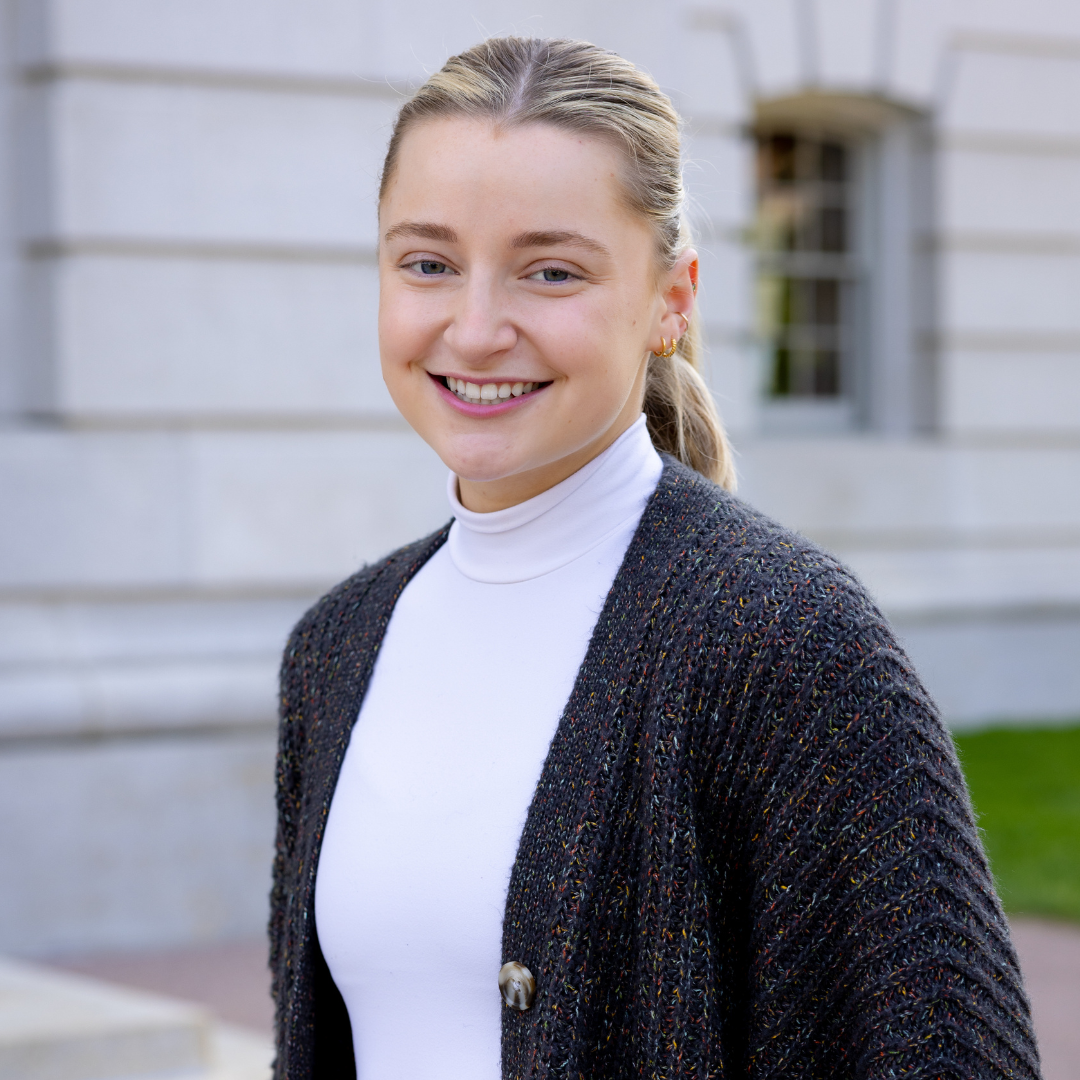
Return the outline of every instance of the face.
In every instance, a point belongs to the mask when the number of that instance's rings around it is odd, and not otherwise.
[[[640,415],[648,354],[681,333],[692,306],[696,256],[689,250],[671,271],[659,272],[651,227],[623,205],[619,183],[621,156],[604,142],[544,125],[497,130],[490,122],[454,118],[430,121],[413,128],[403,139],[395,172],[380,208],[380,349],[384,379],[400,412],[458,477],[463,505],[482,512],[516,504],[563,480],[612,443]]]

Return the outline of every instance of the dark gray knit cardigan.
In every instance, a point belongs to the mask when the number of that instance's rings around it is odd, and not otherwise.
[[[512,870],[503,929],[503,959],[521,961],[537,976],[536,1003],[525,1013],[503,1008],[504,1078],[656,1078],[1037,1077],[1039,1062],[1018,967],[949,736],[888,625],[858,583],[834,559],[669,458],[612,587],[543,767]],[[355,1075],[349,1019],[319,950],[314,921],[314,887],[320,847],[341,762],[394,604],[409,580],[446,539],[445,529],[354,575],[317,604],[296,627],[284,655],[278,771],[278,827],[270,930],[277,1033],[276,1078],[321,1080]],[[426,999],[455,992],[453,986],[417,986],[415,1023],[424,1025]]]

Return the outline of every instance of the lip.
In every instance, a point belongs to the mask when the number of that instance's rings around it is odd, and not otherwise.
[[[502,415],[511,410],[525,405],[550,386],[550,382],[527,395],[503,400],[493,405],[474,405],[463,401],[440,381],[444,377],[427,373],[443,399],[463,414],[472,417],[489,417]]]

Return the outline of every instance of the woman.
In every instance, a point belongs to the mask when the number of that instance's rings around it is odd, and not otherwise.
[[[949,738],[904,654],[866,593],[833,558],[734,499],[732,461],[708,394],[694,368],[697,258],[685,232],[677,115],[653,81],[620,58],[579,41],[491,40],[449,61],[400,111],[386,159],[380,195],[380,347],[385,380],[400,411],[449,467],[453,524],[348,579],[312,609],[291,636],[283,665],[278,837],[271,929],[280,1077],[463,1078],[1037,1076],[1037,1057],[1019,972]]]

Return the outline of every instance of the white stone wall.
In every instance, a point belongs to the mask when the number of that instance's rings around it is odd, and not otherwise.
[[[379,377],[375,344],[374,183],[394,110],[407,86],[484,34],[508,31],[590,37],[651,69],[686,114],[712,382],[737,442],[745,497],[841,553],[878,595],[953,722],[1080,716],[1080,150],[1080,8],[1071,0],[740,0],[702,4],[593,0],[557,7],[522,2],[402,3],[368,0],[0,0],[0,513],[0,820],[0,864],[15,869],[0,892],[0,949],[33,952],[176,942],[258,932],[264,917],[270,843],[275,668],[287,629],[313,596],[360,564],[436,526],[445,515],[442,466],[396,417]],[[751,327],[751,261],[741,239],[753,199],[746,127],[756,101],[815,88],[881,96],[931,117],[937,196],[933,229],[917,241],[937,257],[936,424],[924,435],[767,439],[760,434]]]

